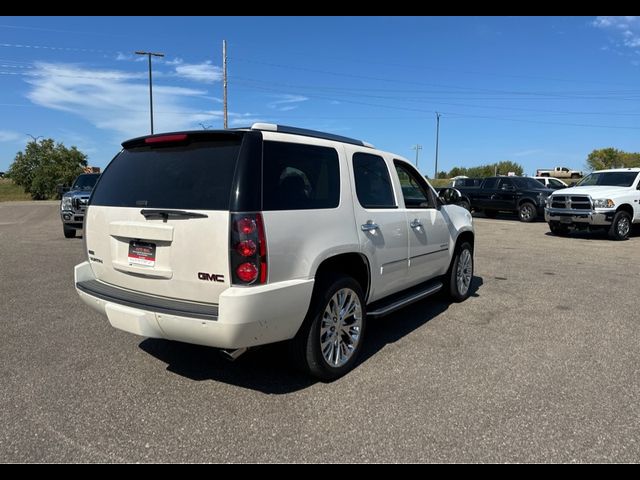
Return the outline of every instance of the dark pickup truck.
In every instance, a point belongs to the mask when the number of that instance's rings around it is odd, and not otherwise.
[[[466,208],[484,212],[487,217],[494,218],[499,211],[506,211],[517,212],[520,220],[524,222],[532,222],[539,216],[543,216],[546,198],[555,190],[545,188],[535,179],[527,177],[493,177],[485,178],[479,186],[471,187],[457,187],[463,197],[459,204]]]

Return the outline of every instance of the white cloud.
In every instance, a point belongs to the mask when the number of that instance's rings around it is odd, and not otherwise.
[[[14,131],[4,130],[0,130],[0,142],[12,142],[17,141],[26,136],[24,135]]]
[[[147,134],[149,130],[149,93],[146,73],[135,73],[113,70],[108,71],[91,69],[76,65],[43,63],[37,63],[32,73],[24,78],[32,86],[27,96],[34,103],[41,106],[70,113],[85,119],[98,128],[113,131],[126,138]],[[154,125],[156,131],[171,131],[196,128],[199,122],[210,122],[220,119],[221,113],[217,111],[203,111],[190,106],[191,102],[196,105],[207,92],[203,90],[155,84],[153,89],[154,113]]]
[[[126,61],[131,60],[133,59],[133,55],[129,54],[125,54],[121,52],[118,52],[115,59],[118,61]]]
[[[175,59],[170,60],[166,60],[165,63],[167,65],[172,65],[170,66],[176,65],[180,65],[184,63],[183,59],[182,59],[178,57],[173,58]]]
[[[222,69],[215,65],[213,65],[211,61],[207,61],[197,64],[187,64],[182,62],[178,64],[176,64],[175,71],[176,76],[184,78],[196,82],[207,83],[211,83],[219,81],[222,79]]]
[[[268,107],[279,111],[284,112],[296,109],[302,101],[303,102],[309,100],[309,98],[301,95],[284,94],[275,96],[276,100],[273,101],[268,104]]]
[[[622,46],[634,50],[640,48],[640,16],[598,16],[592,23],[593,26],[610,32],[614,35],[617,46]]]
[[[229,113],[229,122],[230,126],[237,127],[243,127],[250,126],[254,123],[266,122],[264,118],[252,113],[246,113],[242,114],[234,113]]]

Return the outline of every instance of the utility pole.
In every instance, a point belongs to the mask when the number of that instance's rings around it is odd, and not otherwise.
[[[439,140],[439,123],[441,114],[437,112],[436,113],[436,135],[435,156],[435,170],[434,179],[438,179],[438,162]]]
[[[418,144],[417,144],[412,147],[416,152],[416,159],[415,161],[416,169],[418,169],[418,162],[419,152],[422,148],[422,146]]]
[[[226,40],[223,40],[223,125],[224,129],[228,129],[228,110],[227,87],[227,57]]]
[[[149,86],[150,111],[150,120],[151,134],[155,133],[154,132],[153,113],[153,105],[152,82],[152,66],[151,57],[154,56],[160,57],[164,57],[164,53],[159,53],[140,51],[135,51],[135,54],[140,55],[147,55],[148,57]]]

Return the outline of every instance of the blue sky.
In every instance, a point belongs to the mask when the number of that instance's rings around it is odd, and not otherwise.
[[[153,60],[155,132],[222,127],[221,40],[228,41],[229,73],[229,124],[234,128],[262,121],[322,130],[362,139],[415,161],[413,145],[421,144],[419,167],[423,173],[434,176],[435,112],[441,112],[439,170],[511,160],[521,163],[529,175],[541,167],[565,166],[583,169],[589,151],[610,146],[633,152],[640,149],[640,17],[479,17],[253,18],[1,17],[0,26],[0,172],[6,169],[31,135],[50,137],[88,153],[90,165],[104,167],[118,150],[122,140],[149,133],[147,58],[134,55],[135,50],[163,51],[165,58]]]

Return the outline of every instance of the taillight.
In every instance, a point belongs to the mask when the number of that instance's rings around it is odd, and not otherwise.
[[[148,137],[144,139],[145,144],[157,144],[164,143],[183,142],[189,137],[185,134],[171,134],[169,135],[161,135],[152,137]]]
[[[237,213],[231,215],[230,228],[230,262],[233,284],[240,285],[263,284],[267,282],[267,256],[265,231],[261,213]]]

